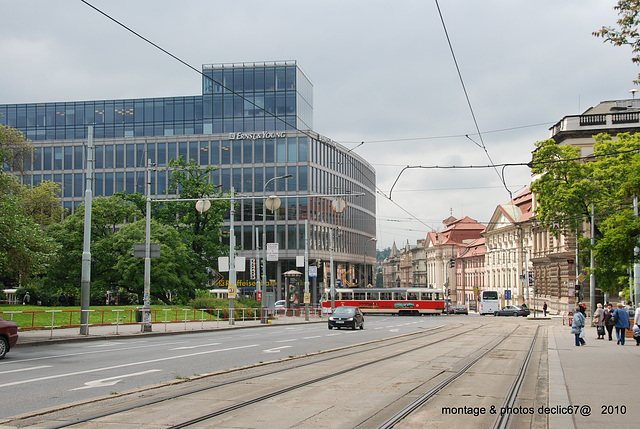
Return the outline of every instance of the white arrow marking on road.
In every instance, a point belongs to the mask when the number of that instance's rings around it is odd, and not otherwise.
[[[283,349],[289,348],[293,346],[282,346],[280,347],[269,349],[263,350],[263,352],[268,353],[278,353]]]
[[[0,374],[5,374],[19,372],[28,371],[33,370],[46,368],[50,368],[52,366],[47,365],[45,366],[40,366],[27,368],[11,370],[4,371],[0,371]]]
[[[86,383],[84,387],[75,388],[69,390],[72,391],[93,388],[111,386],[116,384],[120,382],[123,378],[135,376],[162,371],[158,369],[153,369],[155,370],[150,370],[129,374],[98,380],[91,381]]]
[[[128,367],[166,361],[205,355],[215,353],[219,353],[244,349],[259,346],[256,344],[206,351],[196,352],[187,354],[154,359],[143,361],[139,361],[112,366],[91,369],[83,371],[79,371],[42,377],[0,384],[0,388],[5,387],[30,383],[78,375]]]
[[[209,343],[211,344],[206,344],[191,346],[185,346],[169,349],[172,350],[178,350],[193,349],[203,347],[219,345],[222,343]]]

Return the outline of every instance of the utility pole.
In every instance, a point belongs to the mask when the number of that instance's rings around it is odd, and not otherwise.
[[[93,126],[88,126],[88,144],[87,171],[85,195],[85,211],[84,228],[83,247],[81,271],[81,318],[80,335],[89,335],[89,310],[90,306],[91,254],[90,248],[91,238],[91,223],[92,201],[93,163]]]

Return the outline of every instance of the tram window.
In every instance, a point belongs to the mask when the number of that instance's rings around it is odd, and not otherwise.
[[[350,291],[346,291],[348,292],[343,292],[339,295],[341,295],[341,300],[353,300],[353,293]]]
[[[432,293],[427,293],[423,295],[423,299],[426,300],[430,300],[434,299],[432,297]]]
[[[392,293],[388,292],[381,292],[380,295],[380,300],[392,300]]]
[[[379,300],[379,292],[369,292],[367,293],[368,297],[367,300]]]
[[[355,292],[354,295],[354,299],[357,300],[366,300],[366,293],[364,292]]]
[[[418,299],[418,295],[417,293],[409,292],[407,295],[407,300],[416,300]]]
[[[394,295],[394,299],[397,301],[401,301],[406,300],[406,292],[396,292]]]

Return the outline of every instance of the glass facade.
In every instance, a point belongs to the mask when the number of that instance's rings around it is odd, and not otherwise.
[[[94,195],[106,197],[120,191],[144,193],[147,159],[160,168],[150,172],[152,194],[161,198],[167,193],[170,172],[161,170],[181,155],[203,166],[216,165],[211,181],[229,191],[233,186],[239,206],[235,228],[241,256],[256,257],[256,229],[260,240],[264,221],[269,242],[276,241],[280,244],[280,270],[295,269],[295,257],[303,253],[306,231],[309,237],[310,262],[329,261],[329,231],[334,231],[334,259],[345,264],[344,272],[355,272],[346,265],[373,264],[376,244],[370,240],[376,235],[375,204],[375,170],[364,160],[335,142],[312,131],[312,83],[294,62],[203,65],[202,95],[187,97],[0,105],[0,123],[19,129],[32,141],[36,149],[30,165],[32,174],[21,178],[24,184],[35,186],[45,180],[53,180],[61,184],[63,206],[73,211],[84,198],[87,126],[93,124],[95,155]],[[263,198],[276,192],[282,200],[281,208],[262,219]],[[332,206],[333,194],[361,193],[358,197],[344,197],[348,208],[342,213],[336,213]],[[289,175],[293,178],[270,181],[273,177]],[[268,271],[270,279],[277,275]],[[305,231],[306,220],[310,230]]]

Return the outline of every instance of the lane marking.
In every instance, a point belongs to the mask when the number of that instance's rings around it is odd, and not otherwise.
[[[288,342],[299,341],[296,339],[285,339],[287,340],[282,340],[274,341],[277,343],[283,343]]]
[[[45,366],[41,366],[26,368],[11,370],[4,371],[0,371],[0,374],[4,374],[20,372],[35,370],[40,369],[53,367],[50,365],[43,365]]]
[[[130,374],[126,374],[114,377],[107,378],[103,379],[90,381],[84,384],[85,386],[68,390],[71,391],[80,390],[92,388],[102,387],[106,387],[114,385],[122,381],[123,378],[137,376],[155,372],[160,372],[163,370],[157,369],[152,369],[154,370],[149,370]]]
[[[314,339],[323,337],[320,335],[315,336],[303,337],[303,339]]]
[[[257,347],[257,344],[227,348],[193,353],[149,360],[129,363],[107,367],[98,368],[87,370],[54,375],[1,384],[0,387],[5,387],[26,384],[41,381],[61,378],[110,370],[148,364],[197,356],[235,350]]]
[[[263,350],[264,353],[277,353],[281,352],[282,349],[290,348],[293,346],[282,346],[274,348]]]
[[[172,351],[175,350],[182,350],[193,349],[197,348],[213,346],[219,345],[222,343],[208,343],[210,344],[205,344],[190,346],[186,346],[178,347],[170,349],[168,349]]]

